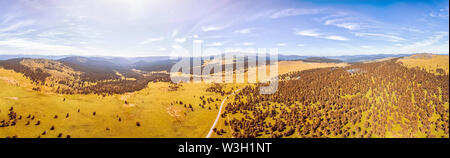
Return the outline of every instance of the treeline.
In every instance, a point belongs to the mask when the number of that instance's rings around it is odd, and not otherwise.
[[[83,65],[83,63],[80,63],[68,61],[63,60],[62,63],[72,68],[76,71],[84,72],[80,75],[80,80],[83,82],[95,82],[105,80],[116,80],[120,79],[120,76],[116,75],[116,72],[114,71],[114,67],[110,67],[96,66]]]
[[[82,87],[71,87],[67,89],[57,89],[57,93],[68,94],[73,94],[77,93],[84,94],[90,94],[90,93],[102,95],[122,94],[124,93],[138,91],[146,88],[149,82],[170,82],[170,75],[165,73],[154,73],[150,76],[141,76],[132,80],[120,80],[106,81],[96,82],[96,84]]]
[[[2,67],[5,69],[14,70],[15,72],[22,73],[24,77],[25,77],[33,81],[34,83],[39,84],[45,84],[45,82],[46,78],[50,76],[50,74],[45,72],[41,69],[40,68],[32,69],[23,65],[20,62],[25,58],[20,58],[16,59],[4,60],[0,61],[0,67]]]
[[[232,92],[225,92],[224,88],[222,87],[224,86],[218,83],[213,83],[213,84],[205,90],[208,92],[218,93],[222,95],[220,96],[224,96],[225,94],[229,94]]]
[[[227,105],[221,118],[227,118],[225,131],[232,132],[233,137],[241,138],[258,137],[363,137],[449,137],[449,75],[436,75],[417,68],[409,69],[396,62],[397,58],[389,61],[356,64],[345,68],[325,68],[295,72],[280,76],[278,91],[271,95],[259,95],[259,87],[253,88],[249,86],[243,89],[236,95],[235,100]]]
[[[67,66],[82,73],[80,75],[72,74],[75,80],[64,79],[60,79],[56,81],[46,81],[46,79],[52,75],[37,67],[35,68],[27,67],[20,62],[24,59],[20,58],[21,59],[13,59],[0,61],[0,66],[6,69],[14,70],[16,72],[21,73],[26,77],[33,81],[37,85],[53,87],[57,93],[66,94],[97,94],[101,95],[122,94],[128,92],[132,92],[140,90],[146,87],[149,82],[170,82],[170,75],[166,73],[154,73],[145,76],[128,69],[121,68],[116,70],[111,68],[107,68],[107,66],[101,67],[96,67],[92,66],[92,68],[73,62],[62,61],[61,65]],[[62,69],[57,69],[51,65],[45,65],[45,69],[52,70],[62,71]],[[41,87],[33,87],[33,90],[40,91]],[[117,75],[119,72],[122,76]],[[49,62],[48,64],[53,64]]]

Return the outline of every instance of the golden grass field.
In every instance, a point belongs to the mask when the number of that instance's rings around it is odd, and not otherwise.
[[[149,137],[153,138],[166,137],[176,138],[181,137],[205,137],[214,121],[218,112],[214,105],[219,105],[225,97],[217,93],[205,92],[212,83],[182,83],[180,88],[175,91],[169,91],[170,83],[162,82],[148,84],[147,88],[131,93],[120,95],[103,96],[93,94],[85,95],[78,94],[72,95],[56,94],[49,88],[39,92],[31,90],[35,85],[21,74],[0,68],[0,120],[7,120],[9,111],[12,106],[18,117],[23,116],[14,126],[0,127],[0,137],[34,138],[39,137],[48,138],[62,137],[80,138],[103,137],[113,138],[117,137],[126,138],[132,137],[136,138]],[[339,67],[348,65],[344,63],[337,64],[333,63],[308,63],[300,61],[279,61],[278,74],[324,67]],[[448,56],[433,56],[433,61],[427,60],[420,64],[413,64],[417,59],[401,59],[402,63],[408,66],[420,66],[429,69],[438,67],[445,69],[448,74]],[[234,84],[224,84],[226,91],[236,90],[250,84],[250,83]],[[204,109],[197,105],[202,102],[200,96],[214,99],[214,102],[207,104]],[[192,104],[194,112],[183,106],[175,103],[180,100],[185,104]],[[230,132],[220,136],[213,133],[212,137],[232,137]],[[225,128],[222,118],[216,128]],[[234,97],[230,96],[223,105],[225,105]],[[27,118],[30,114],[35,119]],[[49,129],[54,125],[54,130]],[[36,125],[39,120],[40,124]],[[444,59],[447,59],[445,64]]]
[[[150,83],[147,88],[137,92],[120,95],[116,95],[103,97],[98,95],[64,95],[45,92],[37,92],[31,90],[31,82],[19,74],[9,70],[0,69],[0,76],[2,76],[0,83],[0,120],[6,120],[10,108],[13,107],[18,116],[22,116],[22,119],[17,121],[17,125],[0,128],[0,137],[52,137],[56,137],[61,133],[65,138],[68,134],[71,137],[204,137],[218,112],[214,107],[209,111],[207,107],[216,104],[220,104],[223,97],[215,93],[209,93],[204,90],[210,86],[207,84],[186,83],[176,91],[168,91],[169,83]],[[201,103],[200,96],[219,98],[220,101],[209,104],[204,110],[197,105]],[[183,105],[174,104],[175,101],[182,101],[185,103],[193,105],[195,110],[187,112]],[[33,120],[26,118],[28,115],[35,116]],[[140,123],[140,127],[136,126],[136,122]],[[41,125],[35,125],[39,120]],[[126,100],[129,104],[124,104]],[[55,114],[59,117],[55,119]],[[30,125],[25,125],[29,121]],[[54,130],[49,129],[54,126]],[[46,134],[42,135],[45,130]],[[92,115],[95,111],[96,115]],[[68,118],[65,117],[69,114]]]
[[[413,55],[409,57],[405,57],[405,58],[399,60],[402,64],[408,67],[416,67],[423,68],[432,73],[437,73],[436,70],[437,69],[441,68],[442,69],[447,73],[445,74],[449,74],[449,56],[447,55],[423,55],[417,54],[419,55]]]
[[[40,137],[44,138],[49,137],[67,137],[68,135],[72,138],[81,137],[205,137],[219,111],[214,106],[219,105],[225,97],[216,93],[206,92],[211,83],[182,83],[180,88],[176,91],[168,91],[170,83],[149,83],[148,87],[139,91],[122,95],[102,96],[93,94],[85,95],[78,94],[74,95],[65,95],[53,93],[50,88],[43,87],[41,92],[31,90],[35,85],[22,75],[11,70],[0,69],[0,120],[7,120],[9,110],[12,106],[18,117],[23,117],[13,126],[0,128],[0,137],[24,137],[31,138]],[[279,74],[288,72],[319,67],[335,66],[334,64],[306,63],[298,61],[280,62],[279,69]],[[208,104],[204,109],[197,105],[201,103],[200,96],[209,97],[220,100]],[[244,82],[243,84],[228,84],[224,87],[229,91],[231,87],[237,89],[249,84]],[[181,101],[185,104],[191,104],[194,108],[193,112],[181,105],[174,102]],[[34,119],[26,117],[34,115]],[[49,129],[54,125],[54,130]],[[39,121],[40,125],[34,125]],[[139,121],[140,127],[136,126]]]
[[[148,87],[137,92],[103,97],[98,95],[91,94],[87,95],[65,95],[53,93],[50,88],[43,87],[41,93],[31,90],[35,85],[22,75],[11,70],[0,69],[0,120],[7,120],[9,109],[13,107],[18,116],[23,118],[17,121],[16,125],[0,128],[0,137],[43,137],[58,137],[58,135],[74,137],[205,137],[218,112],[214,105],[220,104],[224,97],[216,93],[205,92],[211,84],[205,83],[185,83],[176,91],[168,91],[169,83],[149,83]],[[306,63],[298,61],[280,62],[279,73],[321,67],[334,66],[334,64]],[[198,106],[201,101],[200,96],[210,97],[219,100],[207,105],[205,109]],[[185,104],[192,104],[195,110],[193,112],[174,102],[181,101]],[[232,87],[236,89],[248,84],[227,84],[226,88]],[[32,120],[28,115],[36,117]],[[54,125],[54,130],[49,129]],[[40,125],[34,125],[39,121]],[[140,126],[135,125],[138,121]]]
[[[279,74],[283,74],[296,71],[300,71],[305,70],[317,68],[334,67],[341,67],[348,66],[348,64],[346,63],[312,63],[300,61],[280,61],[278,64],[278,72]]]

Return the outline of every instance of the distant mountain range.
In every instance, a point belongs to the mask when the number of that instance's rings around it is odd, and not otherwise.
[[[57,91],[65,93],[91,93],[106,94],[130,92],[144,88],[148,82],[161,81],[170,81],[169,73],[171,69],[180,59],[175,59],[168,56],[133,57],[134,58],[114,57],[93,57],[71,56],[51,56],[29,55],[0,55],[0,67],[22,73],[36,83],[41,84],[57,85],[60,87]],[[397,57],[410,56],[409,54],[377,54],[375,55],[358,55],[318,57],[311,56],[283,55],[278,56],[278,61],[298,61],[328,63],[336,63],[345,62],[350,63]],[[220,64],[222,62],[217,62],[208,58],[202,58],[201,63],[202,67]],[[251,54],[244,55],[244,67],[249,68],[248,59],[260,58]],[[226,65],[222,64],[222,71],[224,71]],[[84,82],[97,83],[92,85],[88,84]],[[66,76],[66,78],[61,78],[58,76]],[[273,56],[268,56],[265,58],[270,58]],[[192,57],[191,59],[197,58],[199,57]]]
[[[169,72],[173,65],[177,63],[180,59],[174,59],[168,56],[133,57],[129,58],[121,57],[93,57],[71,56],[55,56],[33,55],[0,55],[0,62],[12,59],[46,59],[60,62],[80,72],[84,72],[90,76],[99,77],[95,74],[105,74],[100,76],[107,77],[105,78],[96,78],[86,77],[90,80],[94,80],[114,78],[116,70],[117,71],[127,76],[135,76],[134,72],[130,71],[132,69],[140,70],[149,72],[154,71],[167,71]],[[359,55],[337,56],[320,57],[312,56],[286,55],[278,55],[278,61],[284,61],[299,60],[307,62],[326,62],[330,63],[349,62],[347,63],[357,62],[380,59],[390,57],[395,57],[410,56],[403,54],[377,54],[375,55]],[[239,54],[245,56],[245,59],[252,58],[256,57],[249,54]],[[203,65],[206,59],[203,57],[202,64]]]
[[[289,55],[279,55],[278,58],[280,61],[295,60],[301,60],[310,58],[311,59],[327,59],[325,58],[339,60],[343,62],[358,62],[385,58],[392,57],[400,57],[412,55],[413,54],[382,54],[360,55],[354,55],[332,56],[311,56]],[[145,62],[150,63],[158,61],[168,61],[173,60],[168,56],[159,56],[137,57],[129,57],[131,58],[123,57],[110,57],[107,56],[103,57],[83,57],[98,60],[107,60],[112,61],[116,64],[124,66],[125,65],[131,65],[137,63],[141,63]],[[0,60],[6,60],[16,58],[23,58],[42,59],[46,59],[57,60],[69,57],[74,57],[69,55],[58,56],[38,55],[0,55]]]
[[[326,63],[340,63],[344,61],[337,59],[332,59],[324,57],[310,57],[303,59],[298,59],[305,62],[311,62]]]
[[[101,72],[110,74],[114,74],[114,71],[122,71],[124,73],[131,69],[146,71],[169,71],[173,65],[179,61],[179,59],[175,59],[168,56],[159,56],[137,57],[132,57],[128,58],[124,57],[93,57],[71,56],[55,56],[33,55],[0,55],[0,61],[4,61],[12,59],[46,59],[60,62],[77,70],[83,72],[99,73]],[[375,54],[371,55],[355,55],[333,56],[310,56],[288,55],[278,55],[278,61],[287,61],[298,60],[308,62],[320,62],[335,63],[344,62],[351,63],[375,60],[386,58],[409,56],[413,54]],[[252,57],[245,54],[245,60]],[[204,57],[201,64],[203,65],[206,59]]]
[[[336,56],[330,56],[325,58],[340,60],[344,62],[351,63],[356,62],[360,62],[374,60],[386,58],[392,58],[408,56],[413,55],[411,54],[375,54],[371,55],[354,55]]]

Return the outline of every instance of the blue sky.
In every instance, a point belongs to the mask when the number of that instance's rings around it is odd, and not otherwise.
[[[144,56],[167,55],[175,48],[192,49],[193,41],[200,40],[204,49],[215,48],[222,50],[229,48],[245,51],[249,49],[266,48],[278,48],[280,53],[285,54],[327,56],[390,53],[449,53],[449,0],[423,1],[391,1],[385,0],[371,1],[363,0],[359,1],[345,0],[338,1],[326,0],[307,0],[303,1],[283,0],[272,1],[260,0],[187,0],[180,1],[170,0],[6,0],[0,0],[0,54],[78,55],[93,56]]]

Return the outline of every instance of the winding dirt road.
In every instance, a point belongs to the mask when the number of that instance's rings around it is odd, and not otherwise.
[[[210,138],[213,132],[213,130],[218,122],[220,118],[220,114],[221,116],[223,106],[228,97],[233,96],[231,95],[235,95],[235,93],[241,90],[243,90],[241,89],[243,88],[239,89],[235,91],[231,94],[225,97],[222,102],[219,108],[219,111],[214,122],[209,131],[206,137],[206,138]]]

